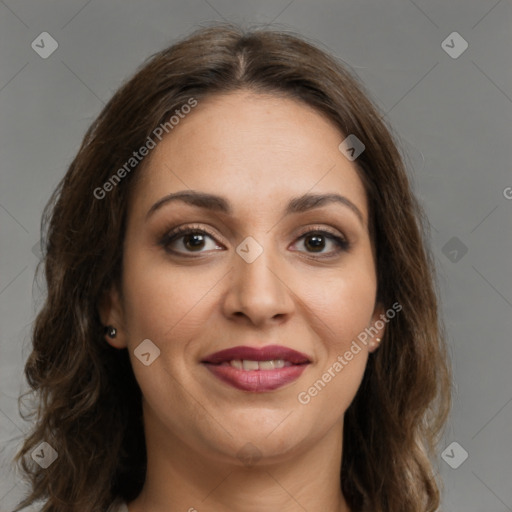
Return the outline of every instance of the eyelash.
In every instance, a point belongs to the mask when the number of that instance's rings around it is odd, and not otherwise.
[[[216,241],[215,235],[203,227],[192,225],[187,226],[182,226],[166,233],[161,239],[159,243],[167,252],[187,257],[198,257],[196,256],[186,256],[185,253],[179,252],[168,248],[175,241],[181,238],[185,235],[192,234],[196,234],[207,235],[211,238]],[[298,240],[305,238],[308,235],[322,235],[331,240],[336,244],[338,248],[335,252],[335,254],[322,254],[316,257],[320,259],[325,258],[333,257],[341,252],[346,252],[350,250],[351,244],[345,239],[323,228],[321,229],[309,229],[298,235]],[[307,254],[314,255],[319,253],[310,252]]]

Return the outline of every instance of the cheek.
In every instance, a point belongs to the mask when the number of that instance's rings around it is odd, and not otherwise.
[[[173,411],[179,406],[183,409],[186,403],[191,417],[196,413],[193,404],[188,404],[187,393],[183,391],[183,387],[190,389],[192,359],[197,342],[205,335],[205,322],[211,314],[212,305],[218,301],[218,292],[216,286],[222,284],[223,271],[206,265],[175,268],[168,262],[151,260],[143,253],[128,254],[125,260],[123,281],[124,307],[127,342],[135,375],[146,400],[154,411]],[[140,343],[146,339],[151,340],[161,352],[153,365],[147,366],[139,363],[134,352]],[[174,424],[176,420],[169,415],[167,421]]]
[[[376,286],[375,276],[371,266],[355,265],[346,271],[340,272],[328,279],[319,280],[316,287],[308,286],[304,288],[305,302],[310,310],[309,323],[315,331],[315,337],[322,341],[316,347],[318,363],[298,397],[299,402],[315,410],[318,415],[320,424],[326,428],[344,413],[356,394],[364,374],[368,357],[367,346],[356,338],[370,323],[375,304]]]
[[[215,287],[222,282],[222,272],[207,265],[173,268],[169,262],[156,262],[137,254],[126,258],[124,269],[124,298],[126,325],[129,345],[135,345],[139,339],[152,338],[160,346],[172,350],[178,346],[180,341],[192,336],[194,331],[203,324],[206,306],[214,299],[216,292]],[[173,340],[172,346],[166,346],[166,340]]]
[[[229,278],[226,267],[207,264],[177,267],[161,258],[155,258],[142,251],[125,252],[123,288],[126,326],[129,344],[133,348],[145,338],[154,339],[158,346],[165,346],[166,340],[173,339],[173,344],[165,350],[173,350],[184,340],[194,338],[197,330],[203,326],[215,307]],[[299,317],[292,321],[307,322],[322,341],[323,350],[342,350],[368,325],[373,312],[376,290],[376,278],[371,258],[366,258],[364,254],[352,256],[345,268],[333,269],[290,270],[288,276],[297,299],[295,314]]]
[[[304,288],[303,298],[304,302],[311,311],[311,319],[317,318],[315,324],[326,335],[321,337],[326,343],[328,348],[342,349],[370,324],[375,305],[376,291],[376,282],[374,273],[363,267],[354,267],[317,281],[317,286],[312,286],[308,282]]]
[[[304,408],[304,415],[308,418],[315,418],[315,428],[319,431],[323,432],[328,430],[343,417],[355,397],[362,382],[368,359],[368,351],[364,345],[355,341],[358,329],[345,326],[346,322],[340,321],[338,326],[334,321],[331,326],[339,333],[338,339],[330,345],[324,347],[325,351],[318,364],[313,370],[298,391],[296,397],[299,408]]]

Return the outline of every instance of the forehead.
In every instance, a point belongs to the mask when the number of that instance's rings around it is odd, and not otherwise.
[[[283,205],[291,197],[296,197],[306,193],[339,193],[349,198],[361,210],[366,223],[367,219],[366,193],[354,163],[347,160],[337,147],[345,137],[337,127],[322,114],[299,101],[278,96],[240,91],[233,93],[213,96],[203,100],[167,134],[147,158],[134,195],[132,207],[138,210],[147,207],[166,194],[188,189],[226,196],[238,211],[268,212],[270,205],[278,202]]]

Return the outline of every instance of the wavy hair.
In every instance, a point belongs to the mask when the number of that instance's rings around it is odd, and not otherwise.
[[[405,165],[392,135],[359,79],[333,56],[306,39],[287,32],[262,29],[246,30],[232,24],[215,24],[204,27],[154,55],[115,93],[85,134],[81,147],[45,208],[42,223],[46,300],[36,319],[32,337],[32,351],[26,363],[25,374],[30,386],[31,409],[34,425],[15,459],[31,484],[29,495],[19,505],[16,511],[38,500],[44,501],[43,512],[103,512],[116,497],[131,502],[141,491],[147,468],[140,392],[126,350],[116,350],[106,343],[97,307],[104,293],[120,281],[125,221],[131,193],[143,166],[138,164],[100,200],[94,193],[141,147],[156,128],[191,99],[242,90],[285,96],[303,102],[329,118],[345,136],[352,133],[364,142],[365,150],[354,163],[367,193],[372,243],[376,251],[377,277],[377,300],[387,307],[398,301],[404,310],[388,324],[379,350],[370,355],[359,391],[345,414],[340,486],[352,511],[395,512],[432,512],[439,507],[440,489],[434,457],[451,404],[451,370],[445,342],[444,326],[439,314],[437,280],[426,232],[427,218],[412,191]],[[58,451],[58,460],[44,470],[32,461],[29,454],[44,440]]]

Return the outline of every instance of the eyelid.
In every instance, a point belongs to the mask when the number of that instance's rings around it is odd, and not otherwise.
[[[349,241],[347,237],[341,232],[337,230],[333,230],[333,229],[324,225],[314,225],[312,226],[310,225],[298,231],[300,232],[296,236],[300,238],[301,237],[312,232],[321,232],[330,234],[334,236],[342,239],[348,243]]]

